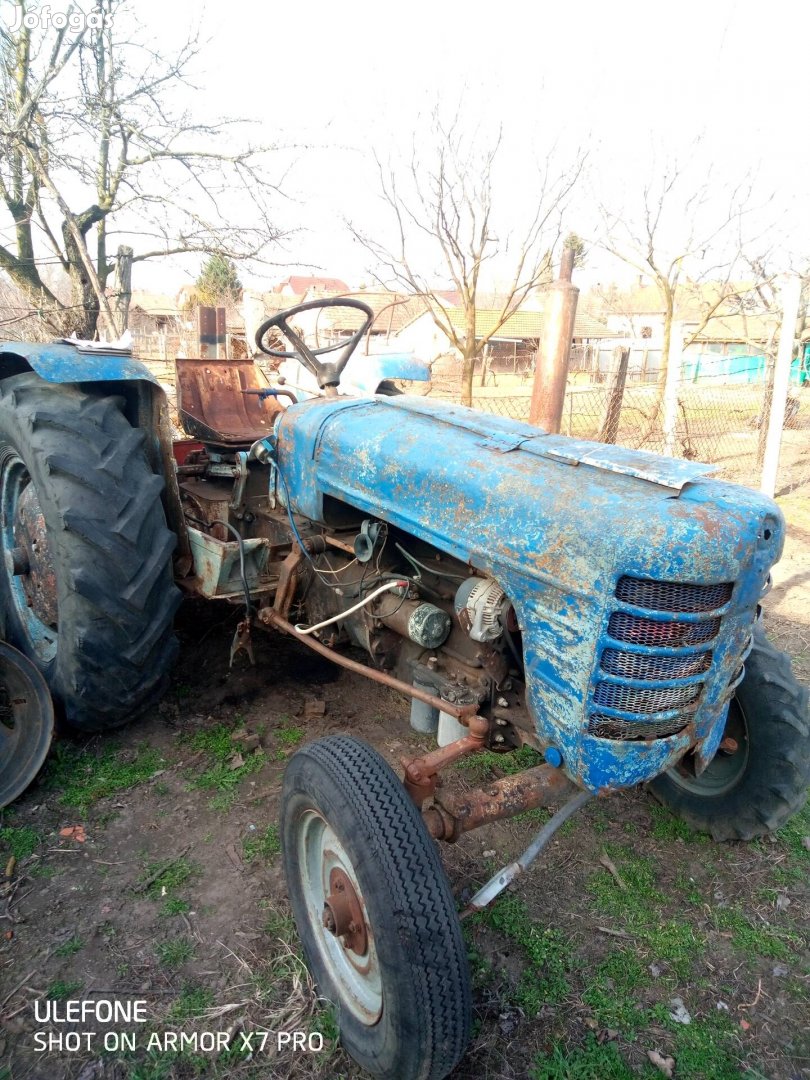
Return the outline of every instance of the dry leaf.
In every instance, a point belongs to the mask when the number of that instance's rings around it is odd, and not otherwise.
[[[68,839],[72,839],[80,843],[84,843],[86,840],[86,834],[84,826],[80,825],[66,827],[61,829],[59,833],[60,836]]]
[[[626,890],[628,887],[620,875],[615,865],[605,851],[603,851],[599,859],[600,864],[606,868],[610,872],[614,879],[621,889]]]
[[[663,1075],[672,1080],[675,1061],[673,1057],[669,1056],[665,1057],[657,1050],[647,1050],[647,1056],[651,1063],[663,1073]]]

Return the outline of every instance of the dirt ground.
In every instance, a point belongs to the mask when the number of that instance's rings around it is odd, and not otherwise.
[[[331,1078],[361,1075],[336,1044],[334,1016],[317,998],[300,958],[280,868],[277,825],[280,784],[286,760],[302,741],[348,730],[376,746],[393,763],[420,743],[407,726],[407,704],[390,692],[335,668],[286,638],[257,636],[256,667],[228,671],[228,651],[238,612],[216,606],[188,605],[178,621],[182,653],[164,703],[143,721],[110,737],[60,739],[42,776],[15,806],[0,815],[0,873],[12,854],[17,863],[0,887],[0,1080],[183,1080],[194,1077]],[[713,845],[667,815],[644,791],[593,802],[565,828],[517,889],[464,927],[475,980],[474,1038],[455,1079],[618,1080],[639,1076],[723,1080],[739,1076],[792,1080],[810,1077],[810,973],[807,928],[810,817],[806,811],[768,842]],[[807,490],[781,501],[790,523],[788,546],[767,602],[767,627],[775,641],[791,653],[798,677],[810,682],[810,503]],[[462,899],[525,847],[544,815],[535,811],[521,820],[482,829],[441,852],[455,892]],[[149,1013],[140,1025],[39,1022],[33,1007],[46,999],[145,999]],[[238,1032],[321,1032],[324,1050],[276,1049],[275,1037],[251,1051],[173,1050],[164,1033]],[[511,767],[506,758],[488,755],[448,775],[449,785],[471,787]],[[93,1032],[93,1040],[75,1050],[38,1049],[49,1034]],[[138,1048],[104,1046],[104,1031],[134,1032]]]

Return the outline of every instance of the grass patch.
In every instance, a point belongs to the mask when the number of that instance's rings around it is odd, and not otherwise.
[[[163,760],[156,750],[141,745],[134,754],[118,750],[110,743],[103,743],[97,753],[90,754],[77,747],[64,743],[58,743],[46,765],[46,783],[51,788],[62,788],[60,802],[65,805],[77,807],[84,810],[103,797],[133,788],[147,780],[162,766]]]
[[[743,1073],[740,1060],[735,1058],[732,1051],[734,1036],[733,1022],[718,1013],[695,1018],[689,1026],[666,1021],[671,1030],[674,1043],[671,1051],[676,1060],[676,1075],[684,1077],[698,1077],[702,1080],[738,1080]],[[758,1075],[753,1071],[752,1076]]]
[[[275,730],[274,735],[277,742],[286,747],[293,747],[298,745],[303,739],[306,733],[304,728],[284,722],[280,727]]]
[[[211,1007],[214,1001],[214,994],[208,989],[190,984],[186,984],[179,995],[172,1004],[168,1014],[169,1018],[176,1020],[185,1020],[200,1016],[206,1009]]]
[[[776,834],[777,838],[787,846],[793,859],[798,860],[802,868],[803,873],[807,873],[810,862],[810,851],[804,845],[804,838],[810,835],[810,801],[804,805],[804,809],[785,824]]]
[[[518,896],[508,895],[500,897],[497,902],[473,918],[480,925],[485,925],[508,938],[521,950],[526,966],[515,994],[515,1001],[530,1015],[535,1015],[542,1005],[562,1001],[569,989],[567,976],[571,947],[563,933],[551,928],[542,930],[530,918],[525,904]]]
[[[53,1000],[66,1000],[72,997],[83,987],[83,983],[79,981],[73,981],[55,980],[49,984],[46,990],[46,997]]]
[[[708,835],[696,832],[685,822],[674,816],[662,806],[654,804],[649,807],[652,820],[651,834],[654,839],[669,843],[679,840],[689,843],[709,844],[711,841]]]
[[[160,944],[156,947],[156,954],[161,964],[170,968],[178,967],[190,960],[194,957],[195,951],[194,943],[188,938],[179,937]]]
[[[650,983],[648,972],[634,953],[626,949],[617,949],[597,966],[594,979],[583,993],[582,1000],[592,1011],[594,1018],[601,1027],[618,1029],[626,1034],[632,1034],[649,1021],[649,1012],[635,1001],[638,991]]]
[[[281,850],[278,827],[270,824],[263,832],[259,832],[243,839],[243,855],[246,862],[251,862],[258,858],[270,861],[278,855]]]
[[[147,864],[141,877],[142,881],[152,879],[146,891],[146,895],[152,899],[160,899],[171,895],[182,886],[199,877],[202,872],[200,867],[192,861],[185,858],[181,858],[170,862],[162,861]]]
[[[704,939],[689,922],[679,919],[666,918],[661,911],[665,898],[657,887],[657,873],[653,860],[636,855],[620,845],[607,845],[606,849],[627,888],[623,889],[607,870],[601,870],[591,878],[586,887],[599,910],[612,918],[618,928],[628,931],[635,938],[647,960],[666,963],[678,979],[684,980],[689,978],[696,956],[703,946]]]
[[[222,724],[197,732],[187,739],[193,751],[204,751],[218,761],[225,762],[235,753],[237,748],[231,738],[232,733],[234,729]]]
[[[637,1073],[626,1064],[615,1044],[611,1042],[599,1044],[593,1035],[589,1035],[580,1047],[570,1048],[558,1041],[550,1052],[537,1055],[530,1070],[531,1080],[635,1080],[639,1076],[662,1076],[654,1070],[645,1068],[642,1074]]]
[[[456,763],[455,768],[464,772],[472,779],[480,782],[496,776],[513,775],[526,769],[541,765],[544,761],[543,755],[529,746],[524,746],[514,751],[502,753],[491,751],[481,751],[462,759]]]
[[[69,957],[74,955],[80,951],[84,946],[84,941],[76,935],[72,936],[54,950],[54,954],[59,957]]]
[[[163,905],[159,913],[160,917],[172,917],[182,915],[190,911],[190,905],[187,901],[177,898],[168,898]]]
[[[8,826],[0,829],[0,850],[4,855],[11,855],[19,861],[33,854],[41,842],[41,838],[35,830],[28,826]]]
[[[214,760],[210,768],[191,779],[191,787],[216,792],[210,804],[212,809],[228,810],[237,797],[237,787],[245,777],[261,769],[267,760],[266,754],[261,751],[250,754],[243,764],[233,768],[233,757],[239,750],[238,746],[231,741],[231,729],[221,724],[205,731],[196,733],[190,740],[193,749],[206,751]]]
[[[798,935],[766,923],[753,923],[740,911],[730,908],[715,909],[711,916],[717,930],[730,932],[733,946],[749,958],[760,957],[783,960],[789,960],[802,949],[802,942]]]

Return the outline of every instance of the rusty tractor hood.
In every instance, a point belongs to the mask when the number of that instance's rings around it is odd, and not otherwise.
[[[523,635],[529,703],[541,739],[560,748],[569,776],[593,789],[629,785],[654,777],[692,746],[707,756],[715,752],[727,706],[725,692],[738,667],[769,570],[781,553],[784,533],[782,514],[771,500],[744,487],[710,479],[711,466],[545,433],[527,424],[425,399],[405,396],[354,400],[318,399],[289,408],[276,422],[277,456],[294,511],[316,521],[328,520],[331,497],[395,525],[498,580],[514,604]],[[588,716],[593,714],[593,690],[620,579],[627,577],[662,582],[734,585],[731,597],[721,611],[723,634],[713,652],[712,672],[693,725],[683,734],[643,742],[596,738],[588,733]]]

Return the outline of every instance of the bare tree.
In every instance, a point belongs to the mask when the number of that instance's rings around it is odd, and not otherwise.
[[[641,274],[650,277],[659,295],[663,317],[661,356],[654,402],[650,418],[652,428],[656,425],[666,385],[672,342],[673,324],[685,308],[689,313],[690,329],[682,344],[685,348],[698,340],[712,320],[730,312],[752,285],[751,277],[744,274],[752,268],[751,245],[759,241],[747,226],[756,208],[753,201],[753,183],[749,177],[725,193],[709,169],[696,184],[694,173],[674,160],[643,186],[637,204],[618,211],[599,205],[604,227],[602,246]],[[764,265],[764,257],[757,260],[761,272]],[[759,277],[757,283],[764,284],[766,279]]]
[[[265,147],[231,148],[239,130],[229,121],[202,122],[171,108],[172,96],[189,83],[189,68],[200,50],[194,36],[170,57],[161,54],[137,25],[126,0],[101,0],[80,27],[30,26],[23,16],[36,8],[22,0],[17,27],[0,30],[2,101],[0,108],[0,266],[51,332],[92,338],[99,329],[113,336],[122,331],[127,308],[110,295],[116,265],[115,246],[135,263],[175,254],[217,252],[234,259],[259,257],[278,234],[270,219],[270,200],[278,188],[267,179]],[[68,302],[50,285],[43,268],[55,265],[71,286]]]
[[[561,216],[567,199],[582,172],[584,159],[581,155],[565,169],[554,175],[551,156],[538,176],[532,217],[517,229],[505,225],[510,189],[505,185],[496,191],[495,166],[503,144],[501,131],[488,141],[479,133],[465,134],[458,114],[446,125],[437,108],[431,116],[431,137],[424,142],[415,136],[410,162],[402,174],[376,157],[381,194],[393,222],[393,243],[385,244],[350,222],[351,232],[377,260],[373,274],[381,284],[425,299],[430,316],[462,358],[461,385],[462,403],[471,405],[474,365],[486,346],[537,285],[547,279],[552,250],[561,233]],[[484,328],[475,326],[486,277],[498,267],[508,275],[508,284],[498,292],[497,314]],[[457,293],[461,316],[455,316],[447,292]]]

